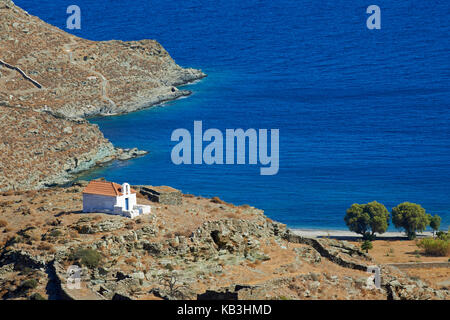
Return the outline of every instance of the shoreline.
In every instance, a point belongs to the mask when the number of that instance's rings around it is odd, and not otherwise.
[[[296,228],[288,228],[292,233],[303,237],[316,238],[331,238],[341,240],[354,240],[362,239],[362,235],[352,232],[348,230],[328,229]],[[376,240],[407,240],[405,233],[401,231],[388,231],[382,234],[376,234]],[[430,231],[425,231],[425,232],[417,234],[417,238],[431,237],[434,234]]]
[[[108,139],[116,151],[125,155],[121,157],[117,155],[110,155],[98,161],[94,165],[76,172],[69,173],[69,176],[67,180],[54,183],[52,186],[58,186],[63,187],[72,185],[78,181],[84,176],[97,169],[107,166],[115,161],[127,161],[145,156],[151,152],[150,150],[142,150],[134,146],[126,148],[116,147],[116,145]],[[90,120],[98,118],[117,117],[157,107],[163,107],[167,104],[182,99],[187,98],[194,93],[190,90],[179,90],[176,92],[182,92],[181,95],[154,103],[135,109],[115,114],[100,114],[93,116],[84,118],[90,125],[94,125],[98,127],[99,131],[103,134],[103,132],[97,124],[91,122]],[[205,73],[203,77],[185,83],[180,86],[189,86],[198,83],[208,76]],[[136,151],[136,153],[128,155],[126,154],[131,151]]]
[[[113,117],[117,117],[129,114],[146,110],[157,107],[163,107],[168,104],[183,99],[189,98],[194,92],[191,90],[178,89],[178,87],[188,87],[197,84],[209,76],[205,74],[198,78],[194,79],[175,87],[178,91],[172,96],[164,99],[160,97],[156,97],[156,99],[161,99],[156,101],[147,100],[143,100],[137,107],[120,112],[114,113],[100,113],[87,116],[81,119],[85,120],[92,124],[91,120],[94,119]]]

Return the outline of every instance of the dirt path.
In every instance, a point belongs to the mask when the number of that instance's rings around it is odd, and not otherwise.
[[[116,103],[111,99],[109,97],[107,93],[107,87],[109,83],[105,76],[99,72],[91,69],[89,69],[79,65],[74,61],[73,56],[72,48],[78,45],[73,36],[72,35],[71,42],[63,45],[64,50],[67,52],[69,58],[69,62],[79,67],[84,69],[89,72],[94,74],[102,79],[102,88],[101,97],[105,100],[109,102],[113,107],[116,107]],[[15,69],[24,76],[24,78],[33,83],[33,85],[40,89],[43,86],[28,76],[19,68],[10,65],[0,60],[0,66],[2,65],[11,69]],[[67,33],[59,29],[47,24],[43,24],[52,32],[58,32],[64,35],[68,34]],[[11,77],[1,78],[0,79],[1,82],[5,82],[11,79],[12,75]],[[21,22],[28,23],[28,21],[18,18],[20,19],[16,19]]]
[[[70,63],[75,65],[80,68],[82,68],[89,72],[94,74],[98,77],[102,79],[102,90],[101,95],[103,99],[107,101],[115,108],[116,106],[115,102],[107,96],[107,87],[109,83],[105,76],[99,72],[96,71],[91,69],[85,68],[84,67],[79,65],[74,61],[73,56],[72,48],[76,46],[77,44],[75,40],[71,38],[71,42],[66,44],[63,46],[68,55]]]

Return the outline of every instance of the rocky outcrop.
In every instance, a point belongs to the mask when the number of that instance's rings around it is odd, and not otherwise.
[[[271,237],[281,228],[286,228],[282,224],[270,222],[265,220],[260,223],[256,223],[252,221],[237,219],[226,219],[222,220],[205,222],[202,227],[196,230],[192,235],[190,239],[192,244],[190,248],[191,252],[200,256],[210,256],[218,252],[223,253],[229,253],[249,257],[253,255],[256,259],[265,259],[264,255],[259,252],[260,243],[258,239]]]
[[[343,267],[357,270],[366,271],[371,258],[357,247],[344,241],[339,241],[328,239],[322,239],[308,238],[293,234],[288,230],[283,236],[283,238],[292,243],[301,243],[309,245],[313,248],[323,257]],[[366,260],[368,263],[361,263],[361,260]],[[355,256],[359,259],[354,259]]]
[[[394,267],[388,266],[382,266],[381,270],[382,276],[382,282],[381,284],[382,288],[386,290],[388,299],[393,300],[429,300],[433,299],[444,300],[449,300],[450,295],[448,290],[438,290],[429,286],[424,282],[416,278],[412,278],[407,276]]]
[[[10,250],[12,251],[7,251],[3,253],[0,257],[0,266],[14,265],[14,269],[18,270],[22,270],[26,268],[37,269],[44,269],[48,263],[43,258],[34,256],[28,252],[21,250]]]
[[[310,247],[301,247],[299,248],[295,248],[294,250],[297,255],[297,256],[301,261],[305,261],[311,264],[318,264],[322,261],[320,253],[315,250],[314,248]]]
[[[86,120],[75,121],[58,118],[45,112],[38,112],[21,108],[16,108],[0,106],[0,191],[12,189],[18,190],[29,189],[37,189],[57,184],[63,184],[73,179],[74,175],[99,164],[116,159],[125,159],[142,155],[142,152],[136,149],[116,149],[103,135],[96,125],[91,125]]]
[[[111,232],[125,227],[124,221],[120,219],[111,219],[103,221],[97,223],[85,218],[81,218],[78,223],[73,226],[80,234],[92,234],[104,232]]]
[[[138,186],[139,192],[153,202],[157,202],[161,204],[176,205],[182,205],[182,194],[179,190],[166,186],[155,187],[151,186]]]

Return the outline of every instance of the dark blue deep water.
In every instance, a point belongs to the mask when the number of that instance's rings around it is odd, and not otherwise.
[[[127,115],[93,120],[113,143],[122,147],[138,147],[151,152],[148,156],[126,162],[117,162],[88,174],[87,178],[102,176],[118,182],[127,181],[133,184],[171,185],[189,193],[218,197],[237,204],[247,203],[265,210],[270,217],[296,227],[346,229],[342,217],[353,202],[364,203],[375,199],[390,208],[404,201],[420,203],[430,212],[442,215],[444,229],[450,224],[450,43],[450,1],[338,1],[266,0],[190,1],[145,0],[124,1],[86,0],[55,1],[15,0],[17,4],[55,26],[65,28],[67,5],[78,4],[82,11],[82,29],[71,33],[93,40],[136,40],[147,38],[159,40],[180,66],[202,68],[210,77],[188,88],[194,92],[191,97],[147,110]],[[176,166],[171,163],[170,152],[175,143],[170,141],[171,132],[177,128],[193,129],[193,120],[202,120],[204,128],[280,128],[280,172],[274,176],[259,176],[259,165],[221,166]],[[367,30],[366,25],[366,7],[374,3],[381,7],[382,30]]]

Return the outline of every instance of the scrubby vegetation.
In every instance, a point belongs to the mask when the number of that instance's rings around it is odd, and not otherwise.
[[[437,256],[450,256],[450,232],[439,232],[437,238],[428,238],[420,240],[417,244],[420,248],[424,249],[426,255]]]
[[[425,253],[425,254],[433,256],[449,256],[450,254],[450,242],[445,240],[429,238],[427,238],[419,241],[418,245],[419,247],[424,249]]]
[[[98,267],[102,259],[102,255],[98,252],[95,250],[87,248],[78,248],[69,256],[69,260],[72,261],[79,263],[91,269],[96,268]]]
[[[35,279],[27,279],[29,280],[24,280],[21,284],[19,289],[24,292],[29,290],[34,289],[37,287],[38,283]]]
[[[30,297],[29,299],[32,300],[46,300],[41,294],[37,293],[33,293]]]

